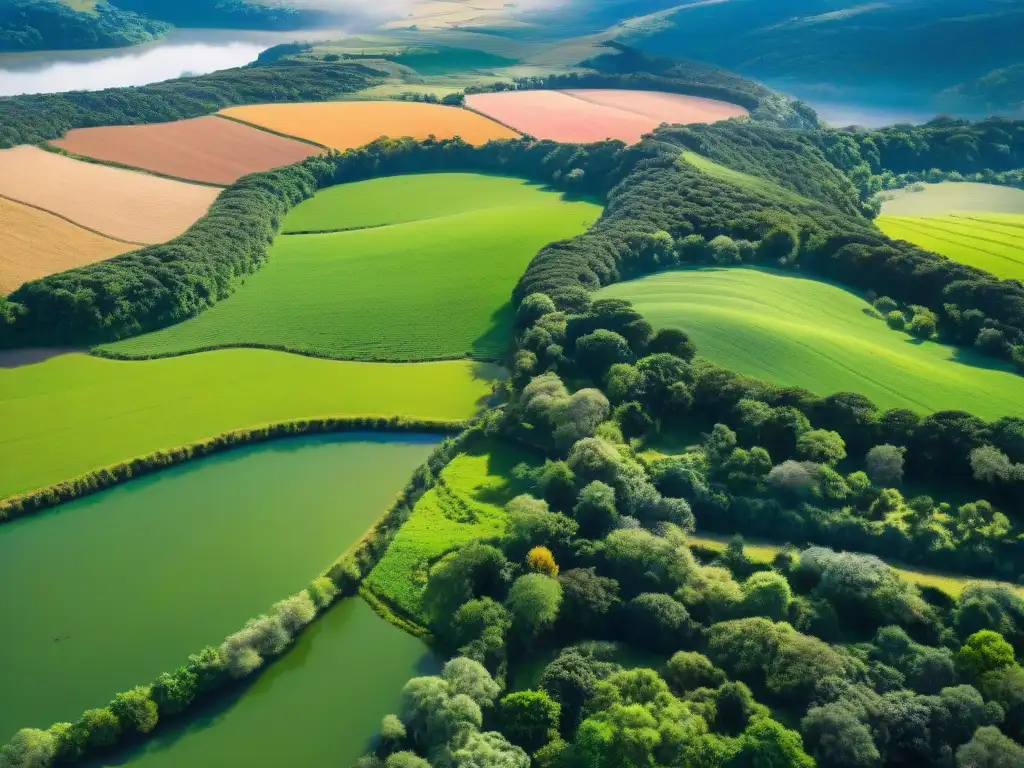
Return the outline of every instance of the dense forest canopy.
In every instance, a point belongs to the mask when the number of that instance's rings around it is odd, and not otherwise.
[[[101,2],[90,12],[77,11],[59,0],[0,0],[0,52],[60,49],[95,49],[132,45],[152,40],[167,32],[171,27],[166,22]]]

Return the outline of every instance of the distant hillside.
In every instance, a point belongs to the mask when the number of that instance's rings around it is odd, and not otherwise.
[[[278,30],[297,29],[317,25],[325,20],[324,13],[301,10],[285,5],[264,5],[246,0],[115,0],[114,4],[101,0],[91,3],[86,0],[73,3],[68,0],[0,0],[0,52],[43,50],[93,49],[129,46],[150,41],[166,33],[172,26]]]
[[[144,17],[132,12],[119,9],[102,2],[96,4],[92,11],[78,11],[57,0],[0,0],[0,52],[58,49],[93,49],[125,46],[150,41],[170,30],[169,24]]]
[[[1024,62],[1024,5],[1018,0],[901,0],[897,2],[860,2],[849,0],[724,0],[714,3],[688,3],[667,16],[633,28],[625,40],[649,51],[709,61],[783,87],[788,84],[802,94],[816,92],[821,97],[868,96],[879,103],[937,107],[940,91],[947,108],[1014,111],[1024,99],[1024,83],[1016,69],[1000,75],[995,72]]]

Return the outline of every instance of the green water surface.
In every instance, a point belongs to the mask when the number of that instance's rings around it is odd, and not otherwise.
[[[405,633],[377,616],[363,600],[355,598],[342,601],[306,630],[293,648],[266,670],[247,689],[194,710],[158,730],[154,737],[136,749],[118,753],[90,764],[87,768],[126,766],[133,768],[220,768],[226,766],[264,767],[347,768],[366,752],[384,714],[397,711],[401,689],[411,676],[437,673],[440,665],[421,640]]]
[[[169,469],[61,507],[0,526],[0,744],[21,726],[46,727],[54,721],[75,721],[86,708],[105,705],[115,692],[152,681],[160,672],[178,667],[188,655],[240,628],[247,619],[267,610],[273,602],[301,589],[381,516],[415,469],[439,441],[438,436],[361,434],[288,439],[247,448]],[[342,608],[324,620],[337,627],[353,608]]]

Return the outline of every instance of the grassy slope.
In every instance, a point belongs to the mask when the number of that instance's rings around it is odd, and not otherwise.
[[[235,429],[298,418],[338,415],[399,415],[447,419],[469,418],[489,391],[488,377],[494,374],[492,366],[460,361],[403,366],[327,361],[265,350],[227,350],[147,362],[119,362],[77,354],[62,355],[39,364],[0,369],[0,498],[47,485],[132,457],[180,445]]]
[[[422,599],[429,568],[446,553],[474,539],[503,534],[505,523],[504,504],[523,490],[510,478],[513,467],[523,462],[536,463],[535,457],[505,443],[483,441],[456,457],[441,473],[438,484],[424,495],[416,505],[409,519],[400,530],[384,557],[371,572],[365,583],[373,593],[423,624],[428,623]]]
[[[854,294],[834,285],[767,270],[744,268],[709,268],[666,272],[605,288],[599,296],[627,298],[657,327],[674,326],[686,330],[695,340],[700,355],[738,372],[770,380],[781,385],[801,386],[822,395],[840,391],[862,392],[882,408],[907,407],[922,412],[950,409],[964,409],[984,418],[1024,413],[1024,379],[1007,371],[964,364],[959,359],[985,364],[989,360],[935,342],[919,342],[904,333],[890,330],[882,321],[865,314],[868,304]]]
[[[967,214],[924,217],[881,216],[875,222],[885,234],[895,239],[904,240],[962,263],[985,270],[1000,278],[1024,280],[1024,215]]]
[[[983,581],[929,571],[914,570],[900,567],[895,567],[901,577],[919,586],[936,588],[956,598],[967,584]],[[745,553],[751,560],[761,563],[770,563],[776,554],[783,549],[782,545],[752,539],[750,543],[745,542]],[[687,538],[690,544],[717,551],[725,550],[728,542],[728,537],[710,533],[700,532]],[[1010,586],[1024,596],[1024,587]]]
[[[366,226],[371,228],[339,233],[280,236],[273,246],[268,263],[231,297],[197,317],[161,331],[109,345],[103,348],[127,356],[168,355],[214,346],[257,344],[345,359],[420,360],[468,355],[484,359],[499,356],[507,344],[511,321],[510,292],[529,261],[544,244],[583,232],[601,211],[591,203],[563,201],[557,193],[540,190],[517,179],[477,177],[469,184],[465,174],[396,177],[337,187],[296,208],[284,224],[286,230]]]
[[[702,172],[712,177],[735,185],[743,188],[754,194],[758,194],[777,199],[779,198],[795,204],[806,204],[812,201],[793,191],[767,180],[729,168],[692,151],[684,151],[680,159],[692,165]]]

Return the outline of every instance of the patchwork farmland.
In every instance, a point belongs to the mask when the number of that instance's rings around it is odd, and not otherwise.
[[[748,111],[739,106],[716,100],[670,93],[606,89],[581,89],[564,91],[530,90],[475,94],[465,97],[469,108],[511,127],[524,134],[564,142],[587,143],[611,138],[633,143],[662,123],[706,123],[746,115]]]
[[[358,147],[382,136],[395,138],[407,136],[423,140],[432,135],[438,138],[460,137],[472,144],[482,144],[492,139],[515,138],[515,132],[486,118],[463,109],[435,104],[394,101],[348,101],[337,102],[286,104],[269,104],[228,108],[219,113],[227,117],[334,149],[343,150]]]
[[[502,355],[513,320],[508,298],[518,277],[542,245],[585,231],[600,213],[599,205],[564,200],[561,195],[513,178],[464,174],[422,174],[338,185],[323,191],[290,212],[282,225],[285,232],[348,230],[323,234],[280,235],[273,246],[268,263],[231,297],[190,320],[162,330],[100,347],[106,353],[129,357],[163,356],[222,346],[259,345],[342,359],[413,360],[462,357],[491,358]]]
[[[310,144],[289,139],[223,118],[207,116],[186,120],[156,124],[86,128],[72,130],[64,138],[50,142],[54,146],[72,153],[104,161],[133,167],[176,178],[227,186],[244,175],[298,162],[323,150]]]
[[[22,146],[0,151],[0,195],[44,210],[111,238],[137,244],[161,243],[178,236],[202,216],[219,193],[219,189],[171,180],[149,175],[76,160],[31,146]]]
[[[50,274],[108,258],[134,249],[138,246],[107,238],[49,213],[0,197],[0,294],[12,291],[23,283]]]
[[[943,410],[965,410],[987,418],[1024,415],[1024,379],[1008,370],[994,369],[985,358],[935,342],[918,342],[907,334],[889,329],[882,319],[868,315],[869,305],[853,293],[827,283],[768,270],[741,268],[708,268],[670,271],[610,286],[599,293],[599,297],[628,299],[657,328],[683,328],[694,340],[701,355],[732,370],[785,386],[801,386],[823,396],[840,391],[858,391],[883,408],[902,407],[922,413]]]

